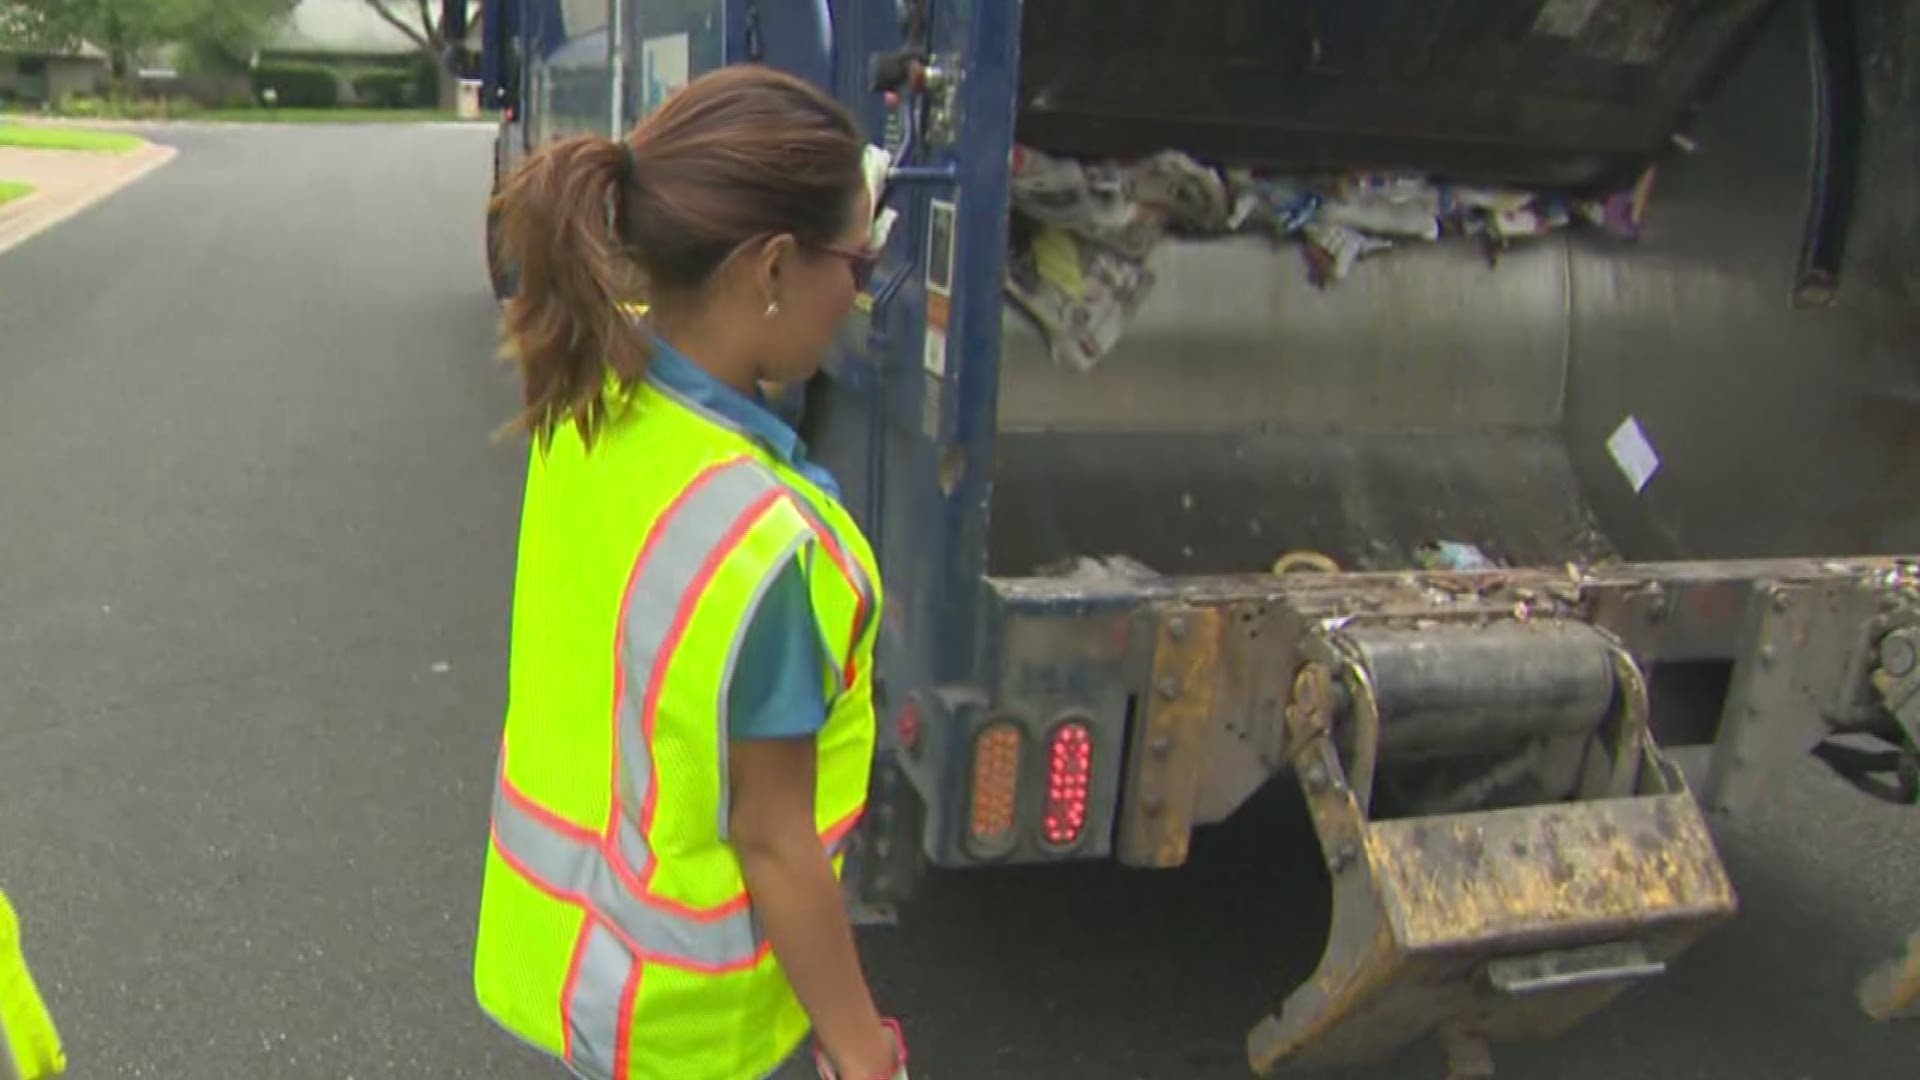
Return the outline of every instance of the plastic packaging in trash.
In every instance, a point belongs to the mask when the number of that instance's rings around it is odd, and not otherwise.
[[[1490,218],[1488,232],[1494,239],[1503,242],[1540,236],[1564,227],[1570,219],[1565,207],[1556,203],[1533,205],[1521,209],[1496,212]]]
[[[1255,224],[1268,226],[1281,237],[1294,235],[1314,218],[1325,199],[1319,192],[1298,181],[1241,176],[1234,179],[1234,205],[1227,224],[1228,229],[1237,231]]]
[[[1533,192],[1516,189],[1462,186],[1443,189],[1441,200],[1441,213],[1443,217],[1459,217],[1477,213],[1494,214],[1522,210],[1534,201],[1535,196]]]
[[[1228,229],[1232,209],[1225,182],[1219,173],[1180,151],[1164,151],[1126,167],[1127,195],[1136,204],[1158,211],[1170,225],[1183,231],[1200,232],[1220,232]]]
[[[1422,179],[1406,177],[1361,177],[1350,178],[1318,211],[1320,220],[1371,235],[1432,241],[1440,236],[1441,196],[1437,186]]]
[[[1637,239],[1641,233],[1655,178],[1655,168],[1649,167],[1632,187],[1597,199],[1583,200],[1575,204],[1575,213],[1584,222],[1622,239]]]
[[[1032,219],[1064,228],[1081,237],[1101,243],[1138,260],[1145,260],[1169,227],[1189,232],[1210,233],[1227,230],[1231,212],[1226,186],[1219,173],[1183,153],[1169,150],[1125,165],[1087,164],[1022,147],[1015,150],[1010,194],[1014,210]]]
[[[1414,553],[1416,563],[1424,569],[1431,570],[1468,572],[1500,569],[1498,564],[1487,556],[1475,545],[1463,542],[1442,540],[1419,544]]]
[[[1011,253],[1006,284],[1009,295],[1040,326],[1056,362],[1084,372],[1091,369],[1109,352],[1152,288],[1154,277],[1142,262],[1099,244],[1088,242],[1059,226],[1043,225],[1035,230],[1029,243]]]
[[[1013,209],[1035,221],[1057,226],[1084,238],[1094,240],[1139,259],[1144,259],[1164,233],[1164,221],[1158,213],[1130,198],[1125,172],[1118,167],[1089,165],[1021,147],[1014,153],[1010,192]]]
[[[1308,261],[1310,279],[1317,287],[1325,287],[1328,283],[1346,279],[1359,259],[1365,255],[1390,248],[1392,242],[1369,237],[1354,229],[1320,220],[1307,223],[1302,232],[1307,241],[1304,249]]]

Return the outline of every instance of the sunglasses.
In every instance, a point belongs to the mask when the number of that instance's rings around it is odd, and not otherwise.
[[[834,256],[846,262],[851,273],[856,290],[864,292],[868,286],[881,254],[874,250],[854,250],[831,245],[820,245],[815,249],[822,253]]]

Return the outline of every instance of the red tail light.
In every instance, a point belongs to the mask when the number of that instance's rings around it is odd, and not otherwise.
[[[969,833],[974,846],[988,853],[1001,853],[1012,844],[1020,766],[1021,731],[1013,722],[1001,721],[983,726],[975,737],[971,773]]]
[[[1069,720],[1054,726],[1048,740],[1047,794],[1042,825],[1044,838],[1048,844],[1058,847],[1068,846],[1079,840],[1086,825],[1092,762],[1092,738],[1090,728],[1084,722]]]
[[[910,697],[896,716],[895,725],[896,736],[900,747],[909,753],[916,753],[919,748],[922,729],[919,699]]]

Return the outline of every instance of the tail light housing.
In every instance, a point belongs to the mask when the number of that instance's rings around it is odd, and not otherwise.
[[[971,846],[981,855],[1000,855],[1011,849],[1014,844],[1023,738],[1020,726],[1009,720],[996,720],[983,725],[974,736],[970,771],[968,840]]]
[[[918,697],[909,697],[895,718],[895,732],[900,748],[910,754],[918,754],[921,745],[922,725],[921,707]]]
[[[1043,840],[1050,846],[1060,848],[1075,845],[1084,835],[1087,821],[1093,758],[1093,738],[1090,725],[1083,720],[1069,719],[1056,724],[1048,734],[1046,794],[1041,824]]]

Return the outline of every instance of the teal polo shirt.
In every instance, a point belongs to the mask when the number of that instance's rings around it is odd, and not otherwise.
[[[818,734],[827,719],[825,688],[829,663],[813,613],[810,594],[796,556],[792,556],[751,613],[729,690],[727,728],[733,739],[804,738]],[[806,458],[806,449],[795,430],[771,410],[763,399],[745,395],[711,375],[670,345],[656,338],[649,376],[657,387],[756,440],[773,456],[802,475],[837,501],[843,497],[831,473]]]

